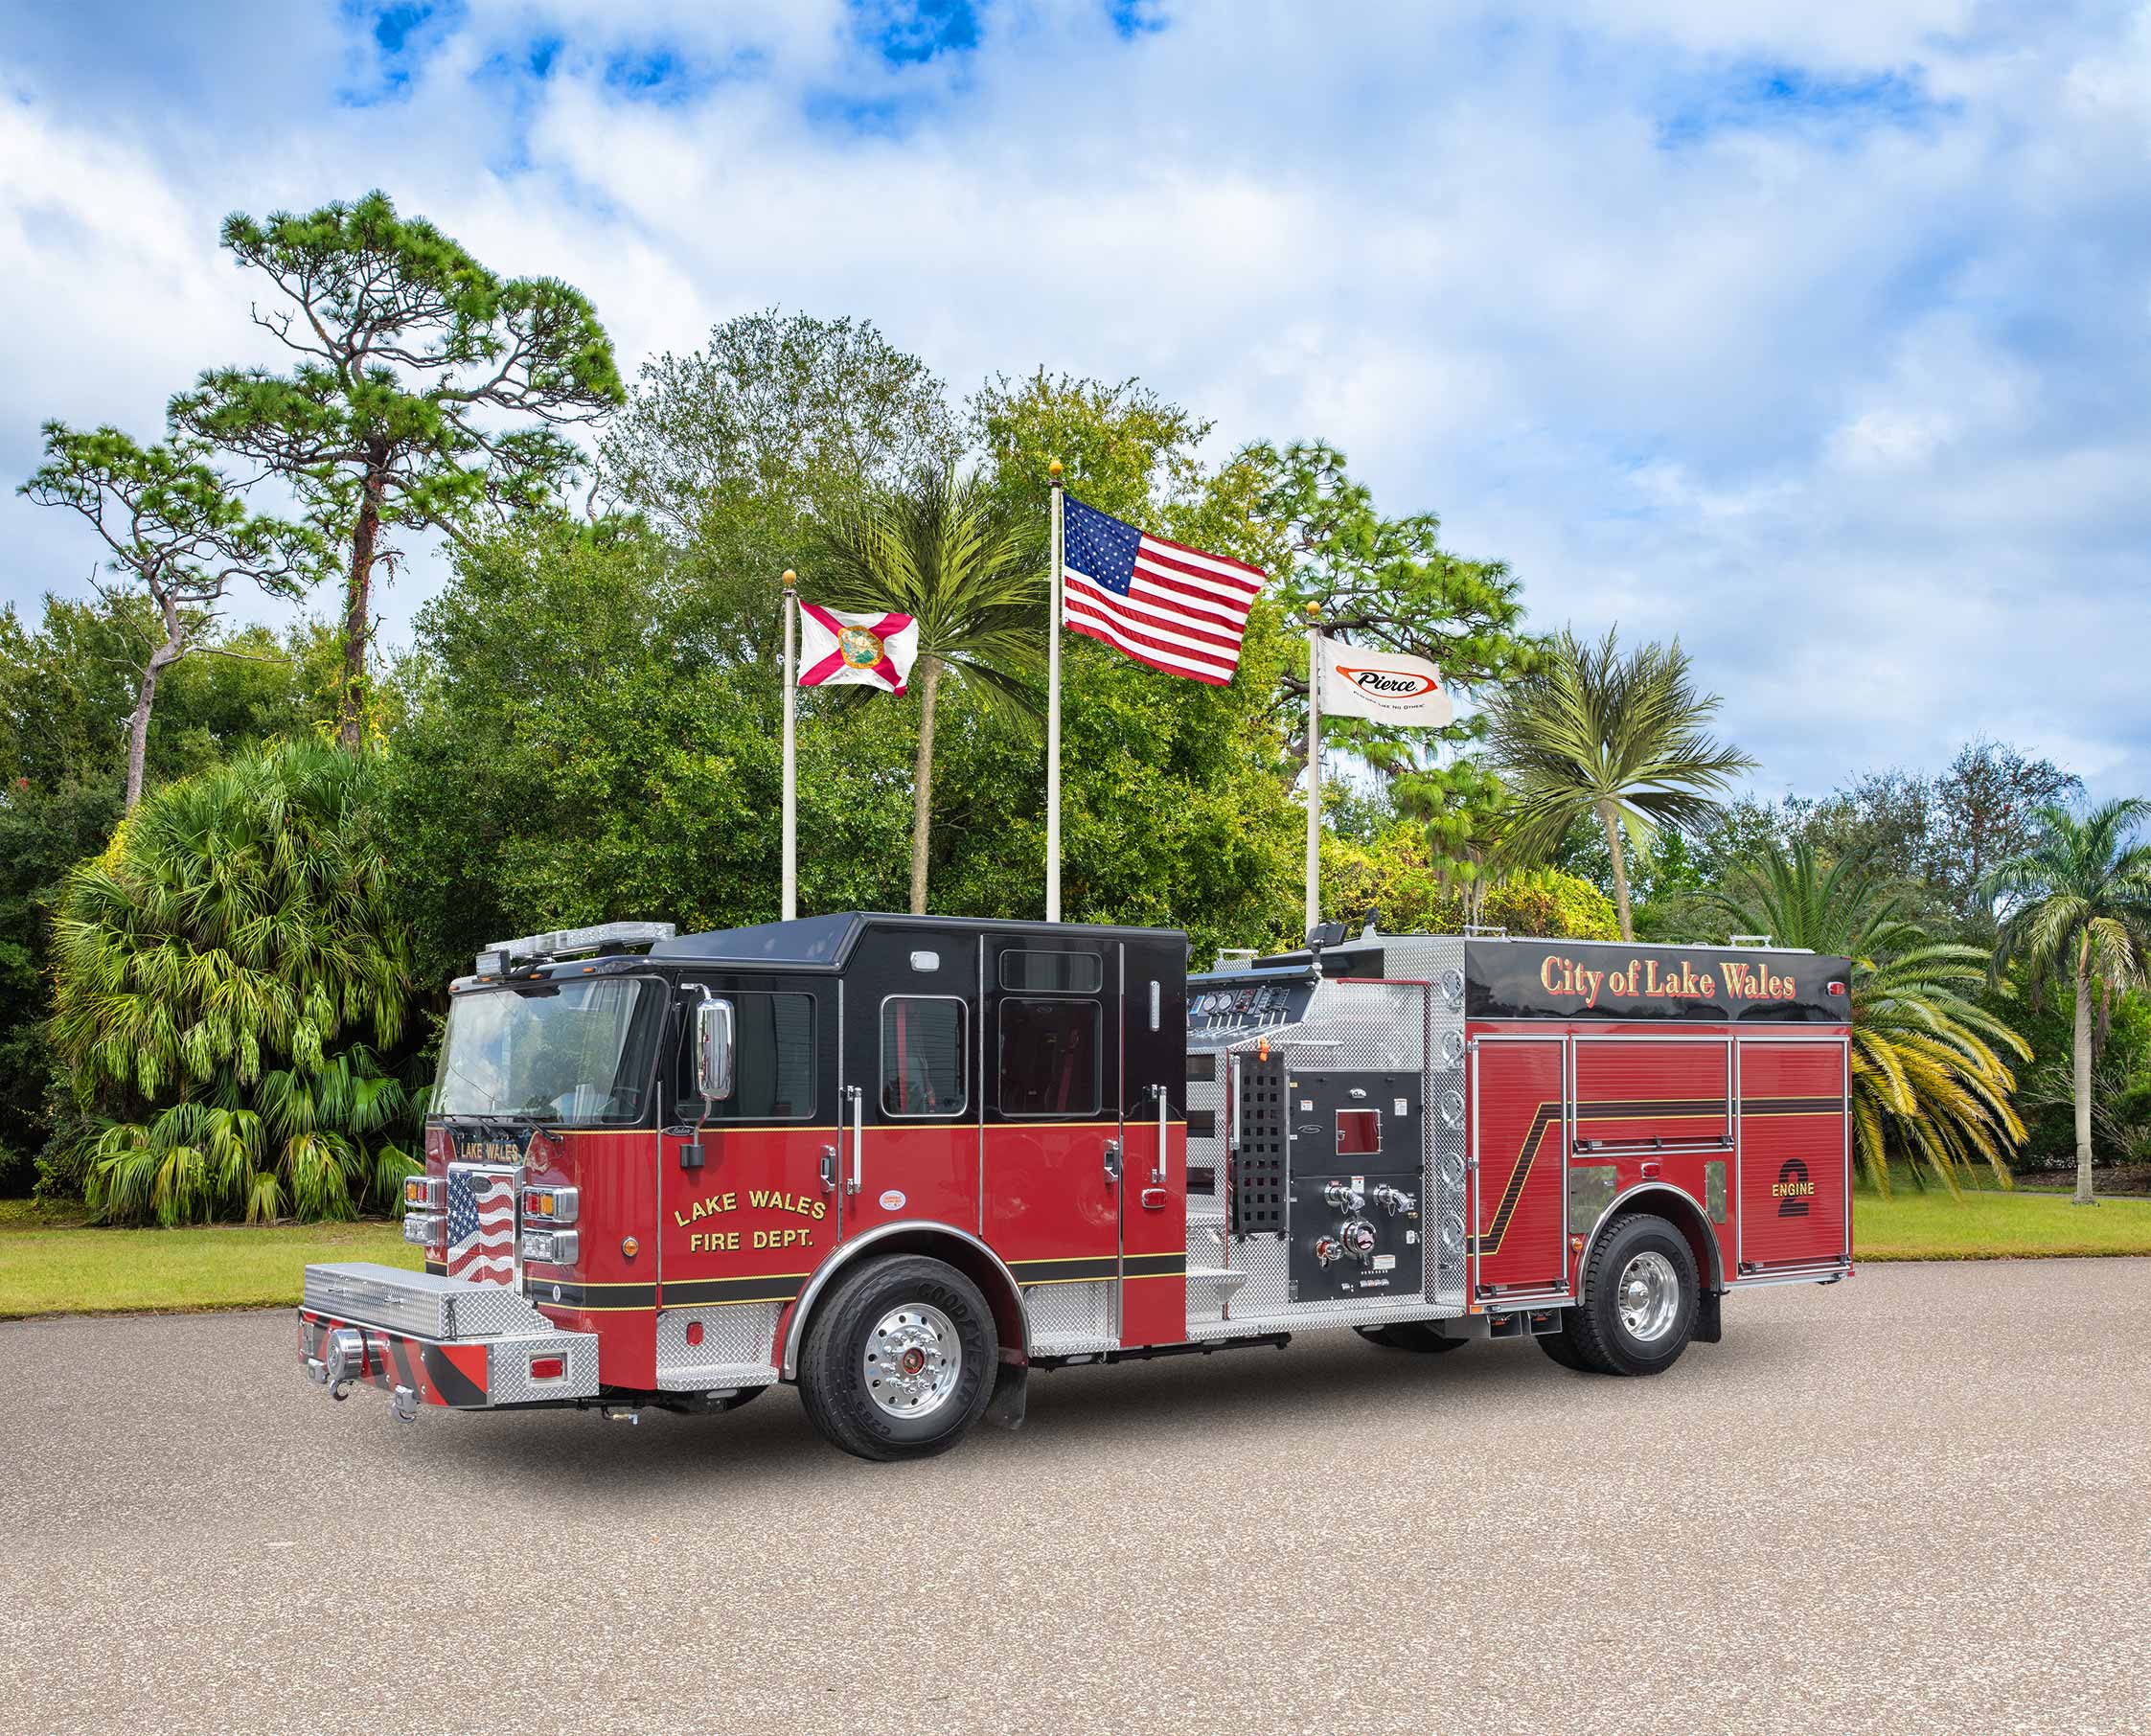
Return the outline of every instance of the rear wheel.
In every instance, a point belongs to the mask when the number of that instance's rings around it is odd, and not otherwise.
[[[880,1461],[928,1456],[951,1448],[977,1419],[991,1398],[998,1341],[990,1309],[974,1285],[954,1268],[925,1256],[896,1256],[872,1262],[849,1276],[817,1313],[809,1331],[798,1376],[802,1402],[810,1421],[835,1446],[862,1458]]]
[[[1586,1365],[1610,1373],[1639,1376],[1663,1371],[1681,1357],[1693,1333],[1701,1290],[1693,1252],[1682,1233],[1662,1218],[1639,1213],[1615,1220],[1593,1250],[1583,1277],[1583,1302],[1569,1311],[1567,1333],[1569,1348]]]
[[[1389,1348],[1437,1354],[1460,1348],[1468,1340],[1442,1336],[1427,1322],[1400,1322],[1375,1326],[1361,1326],[1356,1329],[1360,1336],[1371,1342]]]

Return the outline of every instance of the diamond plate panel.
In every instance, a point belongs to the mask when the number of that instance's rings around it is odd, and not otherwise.
[[[767,1384],[777,1379],[774,1339],[783,1303],[743,1303],[700,1308],[666,1309],[657,1315],[656,1360],[658,1389],[672,1391],[700,1391],[718,1387]],[[686,1336],[691,1323],[702,1327],[702,1342],[690,1345]]]
[[[1305,1020],[1283,1038],[1293,1066],[1396,1072],[1425,1069],[1428,992],[1416,985],[1337,981],[1317,984]]]
[[[1109,1280],[1038,1284],[1023,1290],[1031,1350],[1044,1355],[1116,1348],[1120,1339],[1114,1316],[1114,1283]]]
[[[596,1397],[599,1385],[599,1343],[595,1334],[556,1333],[548,1335],[497,1339],[488,1345],[488,1401],[495,1405],[541,1401]],[[532,1381],[528,1370],[532,1358],[557,1356],[563,1358],[566,1370],[561,1378]]]
[[[317,1312],[436,1339],[467,1339],[504,1335],[552,1332],[554,1324],[515,1291],[497,1284],[481,1284],[366,1262],[308,1265],[303,1281],[303,1305]]]

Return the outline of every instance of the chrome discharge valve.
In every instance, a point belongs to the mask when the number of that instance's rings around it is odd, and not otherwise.
[[[1417,1201],[1414,1195],[1383,1183],[1373,1190],[1373,1199],[1376,1203],[1392,1216],[1409,1213],[1416,1209]]]
[[[1313,1250],[1316,1258],[1320,1265],[1327,1267],[1340,1258],[1343,1252],[1343,1245],[1337,1237],[1325,1235],[1316,1238]]]
[[[1361,1191],[1347,1182],[1332,1181],[1325,1186],[1323,1196],[1326,1202],[1334,1208],[1348,1214],[1356,1214],[1364,1208],[1364,1197]]]
[[[1345,1251],[1363,1263],[1371,1259],[1378,1242],[1377,1233],[1373,1225],[1361,1219],[1352,1219],[1342,1225],[1339,1236]]]

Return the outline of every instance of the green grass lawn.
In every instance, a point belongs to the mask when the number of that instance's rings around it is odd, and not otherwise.
[[[1863,1190],[1854,1196],[1854,1242],[1856,1261],[1937,1260],[2099,1255],[2151,1255],[2151,1198],[2116,1198],[2089,1208],[2071,1205],[2068,1196],[2022,1191],[1968,1190],[1957,1199],[1933,1184],[1922,1194],[1903,1178],[1893,1178],[1893,1195],[1888,1199]]]
[[[19,1201],[0,1202],[0,1318],[64,1313],[163,1312],[295,1305],[299,1300],[304,1267],[310,1262],[365,1260],[417,1269],[423,1266],[421,1250],[403,1242],[399,1223],[374,1222],[252,1228],[238,1226],[130,1230],[96,1228]]]

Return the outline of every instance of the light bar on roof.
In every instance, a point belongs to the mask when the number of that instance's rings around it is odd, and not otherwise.
[[[675,937],[676,925],[667,922],[612,922],[492,943],[476,956],[475,969],[477,975],[502,975],[512,961],[544,962],[596,950],[606,946],[649,946]]]

